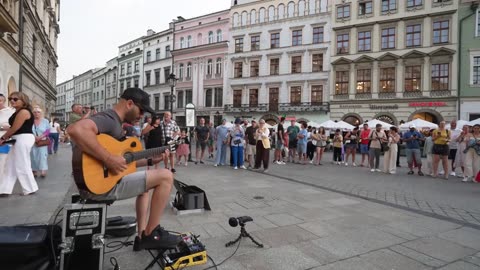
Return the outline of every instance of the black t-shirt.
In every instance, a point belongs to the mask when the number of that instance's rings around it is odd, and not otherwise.
[[[157,126],[159,127],[154,127],[148,134],[148,138],[146,146],[147,149],[149,149],[163,146],[162,143],[162,138],[163,134],[162,125]]]
[[[197,134],[197,139],[200,141],[205,141],[207,138],[209,132],[209,128],[206,126],[197,126],[195,130]]]
[[[256,145],[255,135],[257,128],[252,127],[254,126],[250,126],[246,128],[245,134],[246,136],[250,145]]]
[[[25,120],[21,127],[13,134],[11,135],[26,134],[33,134],[32,128],[34,124],[34,117],[32,112],[31,111],[31,110],[24,108],[29,112],[30,116],[30,119]],[[21,109],[17,111],[9,118],[9,125],[12,126],[18,113],[24,109]]]
[[[280,122],[278,125],[277,132],[277,136],[278,140],[283,140],[284,129],[283,125]]]

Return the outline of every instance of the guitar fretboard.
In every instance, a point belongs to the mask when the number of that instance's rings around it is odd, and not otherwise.
[[[126,160],[127,164],[131,163],[132,162],[150,157],[159,155],[166,151],[166,150],[170,148],[169,146],[163,146],[165,147],[161,147],[149,149],[138,152],[133,152],[125,154],[124,157]]]

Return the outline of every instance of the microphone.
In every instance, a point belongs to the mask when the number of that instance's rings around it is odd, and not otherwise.
[[[243,226],[248,222],[253,221],[253,219],[249,216],[243,216],[239,217],[236,218],[234,217],[229,218],[229,224],[231,227],[235,227],[239,225]]]

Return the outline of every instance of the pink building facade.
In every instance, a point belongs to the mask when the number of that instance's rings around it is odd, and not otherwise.
[[[174,38],[174,49],[172,52],[174,64],[174,73],[179,80],[175,88],[176,102],[174,106],[174,117],[180,126],[185,126],[185,105],[191,103],[195,104],[197,119],[203,117],[208,121],[218,124],[223,116],[223,93],[226,88],[227,78],[226,74],[227,68],[227,61],[229,33],[229,10],[225,10],[189,19],[184,19],[180,17],[175,23]]]

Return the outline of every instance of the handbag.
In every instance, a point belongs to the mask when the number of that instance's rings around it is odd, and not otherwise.
[[[41,147],[50,145],[50,140],[47,136],[45,139],[41,140],[35,142],[35,146],[37,147]],[[35,132],[36,136],[39,136],[37,131],[37,127],[35,125]]]
[[[382,152],[386,152],[390,150],[390,145],[387,143],[381,143],[381,150]]]

